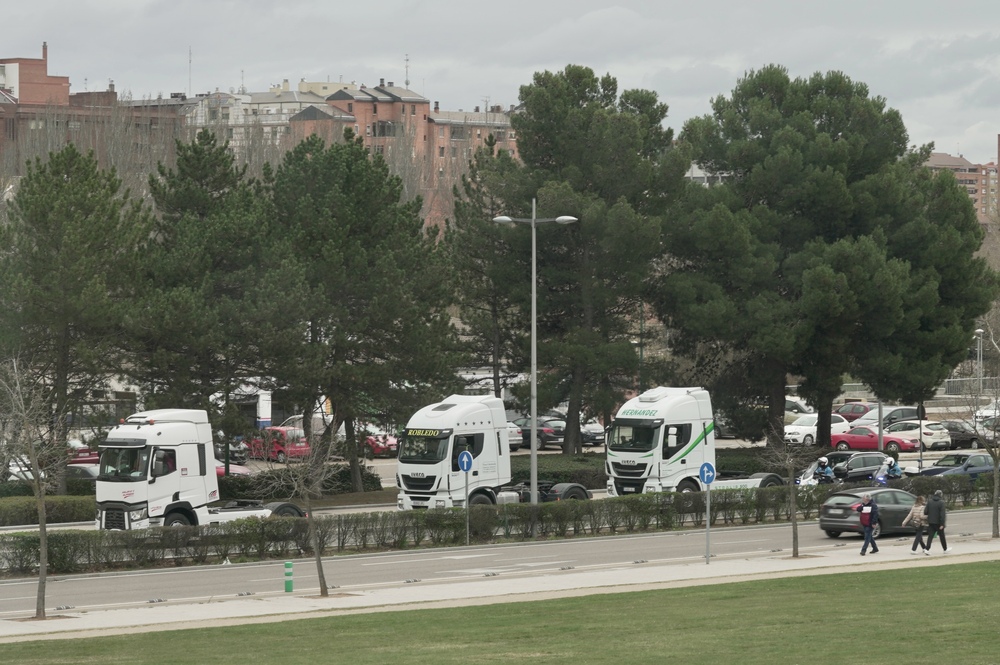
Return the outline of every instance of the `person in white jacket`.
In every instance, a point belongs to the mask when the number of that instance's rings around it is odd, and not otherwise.
[[[911,550],[911,554],[917,554],[917,547],[920,546],[921,550],[925,555],[929,555],[928,547],[923,538],[923,533],[926,520],[924,513],[925,505],[925,498],[922,496],[917,496],[914,505],[907,516],[902,522],[902,527],[912,523],[915,529],[915,536]]]

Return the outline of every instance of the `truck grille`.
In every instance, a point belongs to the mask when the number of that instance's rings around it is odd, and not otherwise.
[[[619,479],[615,479],[615,488],[617,496],[622,496],[632,494],[638,494],[642,493],[645,483],[644,479],[637,480]]]
[[[626,478],[640,478],[645,476],[647,468],[647,464],[627,465],[623,465],[619,463],[612,463],[613,474],[617,477]]]
[[[123,510],[112,510],[114,509],[104,511],[104,529],[118,529],[122,530],[126,529],[126,525],[125,514]]]
[[[404,474],[401,477],[404,489],[420,491],[429,491],[433,488],[436,481],[436,476],[430,476],[423,478],[414,478],[408,475]]]

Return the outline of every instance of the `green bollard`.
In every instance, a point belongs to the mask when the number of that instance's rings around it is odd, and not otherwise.
[[[293,563],[290,561],[286,561],[284,565],[285,565],[285,592],[290,594],[293,590]]]

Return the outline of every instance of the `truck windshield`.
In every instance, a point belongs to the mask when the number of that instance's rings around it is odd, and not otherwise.
[[[402,442],[399,448],[399,463],[433,464],[448,458],[450,438],[412,437],[408,436],[403,438]]]
[[[120,482],[145,481],[147,477],[150,452],[148,447],[141,448],[104,448],[100,455],[99,479]]]
[[[611,435],[609,439],[609,448],[614,451],[621,452],[645,452],[652,451],[657,444],[657,437],[660,427],[615,423],[611,431]]]

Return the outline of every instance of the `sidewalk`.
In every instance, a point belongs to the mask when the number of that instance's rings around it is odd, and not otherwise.
[[[529,601],[561,597],[582,596],[763,579],[909,567],[921,567],[1000,559],[1000,541],[992,541],[987,534],[977,534],[953,539],[953,551],[947,555],[936,549],[931,556],[911,556],[909,539],[885,541],[878,556],[859,557],[856,541],[804,553],[797,559],[792,559],[788,550],[751,557],[713,558],[708,565],[703,558],[650,562],[590,570],[550,571],[534,576],[514,578],[501,576],[453,582],[422,582],[362,591],[339,592],[334,588],[326,599],[316,595],[316,589],[190,604],[181,603],[80,612],[50,612],[48,620],[12,619],[0,620],[0,643],[44,639],[69,639],[131,633],[273,622],[299,618],[312,618],[362,612],[392,611],[415,605],[421,609]]]

